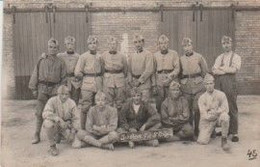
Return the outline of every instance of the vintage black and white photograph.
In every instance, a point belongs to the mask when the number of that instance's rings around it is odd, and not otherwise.
[[[1,116],[1,136],[0,167],[7,167],[138,167],[197,167],[221,166],[230,167],[260,167],[260,26],[260,0],[3,0],[2,17]]]

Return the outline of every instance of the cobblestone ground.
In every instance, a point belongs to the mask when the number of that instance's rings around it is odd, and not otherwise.
[[[116,147],[115,151],[100,150],[93,147],[76,150],[65,144],[59,144],[60,155],[56,157],[52,157],[47,153],[48,147],[47,137],[42,132],[42,142],[36,145],[30,145],[34,130],[34,113],[35,101],[3,101],[4,106],[2,109],[2,133],[1,137],[2,142],[1,155],[1,163],[2,167],[47,167],[51,166],[64,167],[73,166],[78,167],[82,166],[87,167],[133,167],[137,166],[144,167],[161,167],[178,166],[182,167],[209,166],[231,166],[233,167],[260,166],[260,126],[259,122],[260,118],[260,96],[241,96],[238,98],[239,110],[239,127],[240,141],[237,143],[230,143],[231,149],[229,153],[223,152],[220,146],[220,138],[218,137],[210,142],[210,144],[206,146],[199,145],[194,142],[185,144],[181,142],[165,143],[161,143],[159,147],[155,148],[143,146],[139,146],[134,149],[130,149],[126,146],[120,146]],[[247,153],[249,149],[254,150],[255,148],[258,155],[255,160],[249,160]]]

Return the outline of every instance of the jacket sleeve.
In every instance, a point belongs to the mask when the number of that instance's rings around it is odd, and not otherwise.
[[[79,77],[83,76],[84,62],[84,56],[82,55],[80,56],[79,57],[79,58],[75,67],[75,68],[74,72],[75,76]]]
[[[119,127],[125,129],[125,130],[129,130],[129,125],[127,121],[126,115],[128,110],[129,110],[128,103],[125,103],[122,108],[120,112],[119,113]]]
[[[145,83],[148,78],[151,77],[151,76],[154,72],[154,61],[153,57],[151,53],[146,53],[148,54],[144,56],[146,56],[145,69],[145,70],[141,76],[140,75],[139,82],[143,84],[144,83]]]
[[[71,110],[71,114],[72,118],[71,121],[72,119],[72,124],[73,128],[79,130],[80,129],[79,114],[77,108],[77,107],[74,101],[73,102],[73,106]]]
[[[182,123],[188,122],[190,116],[190,112],[188,102],[185,98],[183,98],[181,99],[182,107],[182,113],[178,115],[179,121]]]
[[[206,74],[207,72],[208,74],[208,68],[207,63],[204,57],[202,55],[200,61],[201,72],[202,78],[203,76],[203,79]]]
[[[198,100],[198,104],[200,112],[200,118],[203,119],[207,119],[208,118],[207,109],[204,96],[202,95],[201,95]]]
[[[93,111],[95,110],[92,106],[92,109],[91,107],[87,115],[87,119],[85,129],[86,127],[86,131],[92,134],[96,135],[100,135],[100,133],[93,129],[94,124]]]
[[[29,89],[33,90],[37,90],[38,86],[37,88],[38,82],[38,78],[37,73],[38,75],[38,69],[37,65],[36,65],[30,78],[29,84],[28,88],[29,86]]]
[[[160,122],[160,116],[154,107],[153,107],[148,103],[145,104],[145,109],[147,110],[147,114],[148,118],[146,122],[145,121],[146,129],[147,129]]]
[[[66,66],[64,60],[61,60],[62,64],[61,62],[61,83],[59,84],[64,85],[65,85],[67,81],[66,77],[67,73],[67,71]]]
[[[106,126],[104,130],[107,134],[108,133],[116,130],[117,128],[118,122],[118,118],[117,109],[113,108],[112,108],[109,115],[109,125]]]
[[[168,108],[166,104],[166,101],[164,101],[161,106],[161,119],[162,123],[163,123],[167,125],[172,125],[172,123],[169,119],[168,110]]]
[[[179,57],[177,53],[174,53],[174,57],[173,62],[172,62],[174,66],[174,70],[170,73],[170,76],[173,78],[177,78],[180,72],[180,62]]]
[[[43,119],[45,119],[53,121],[58,118],[58,115],[56,114],[54,104],[55,106],[55,102],[53,98],[52,98],[50,99],[49,99],[44,108],[44,110],[42,114]]]

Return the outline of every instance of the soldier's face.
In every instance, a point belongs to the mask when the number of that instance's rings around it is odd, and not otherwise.
[[[180,95],[180,90],[178,89],[169,89],[169,93],[171,98],[175,99],[179,97]]]
[[[159,49],[162,51],[164,51],[168,50],[169,44],[169,42],[167,41],[159,41]]]
[[[141,98],[142,98],[140,93],[137,93],[133,95],[133,100],[134,104],[138,105],[139,104],[141,103]]]
[[[58,95],[62,103],[66,102],[70,95],[69,96],[69,92],[61,92],[63,93],[59,93],[59,95]]]
[[[98,107],[102,107],[105,106],[106,102],[106,98],[103,96],[99,96],[101,97],[96,97],[95,100],[95,102]]]
[[[143,49],[144,45],[144,41],[140,39],[136,39],[135,41],[134,39],[134,43],[136,50],[138,50],[139,51]]]
[[[189,54],[193,52],[193,46],[190,44],[186,44],[188,45],[183,46],[184,54]]]
[[[117,51],[117,45],[118,47],[117,42],[118,41],[111,41],[113,42],[109,42],[108,46],[109,44],[109,51]]]
[[[52,43],[51,43],[49,44],[48,45],[48,54],[51,55],[56,55],[58,51],[58,46],[56,44]]]
[[[204,82],[205,87],[207,92],[210,93],[212,93],[214,90],[214,81],[206,81],[208,82]]]
[[[231,42],[227,42],[223,41],[222,44],[223,50],[226,52],[228,52],[232,50],[232,43]]]
[[[96,51],[97,49],[97,42],[96,41],[92,41],[88,43],[88,49],[91,51]]]
[[[66,50],[70,52],[74,52],[75,46],[75,44],[71,42],[66,42],[65,44]]]

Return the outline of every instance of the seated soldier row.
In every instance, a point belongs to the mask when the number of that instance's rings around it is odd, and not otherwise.
[[[77,115],[75,102],[69,98],[69,89],[65,86],[60,86],[58,90],[58,96],[52,97],[47,103],[43,112],[44,124],[50,144],[50,154],[54,156],[59,153],[55,143],[59,143],[63,137],[69,142],[73,142],[72,146],[75,148],[81,148],[89,145],[110,150],[114,150],[114,143],[118,141],[121,133],[144,131],[152,131],[161,128],[170,128],[173,132],[173,136],[160,141],[172,141],[189,139],[193,139],[193,128],[189,123],[190,113],[187,100],[182,94],[180,90],[180,85],[174,81],[170,83],[169,94],[162,104],[161,109],[161,116],[151,104],[142,100],[142,92],[137,88],[133,88],[131,92],[131,97],[123,105],[119,111],[107,103],[106,95],[102,92],[98,92],[95,97],[95,106],[91,107],[87,115],[87,120],[85,126],[85,130],[79,128],[79,124]],[[214,78],[208,73],[203,81],[207,91],[199,98],[199,106],[201,115],[201,119],[199,127],[200,131],[198,139],[198,144],[207,144],[214,129],[217,124],[221,125],[222,129],[222,148],[228,151],[227,136],[229,126],[228,105],[226,97],[224,93],[214,89]],[[141,143],[147,145],[157,147],[159,144],[158,138],[153,140],[137,142],[129,141],[129,147],[134,148],[135,144]]]

